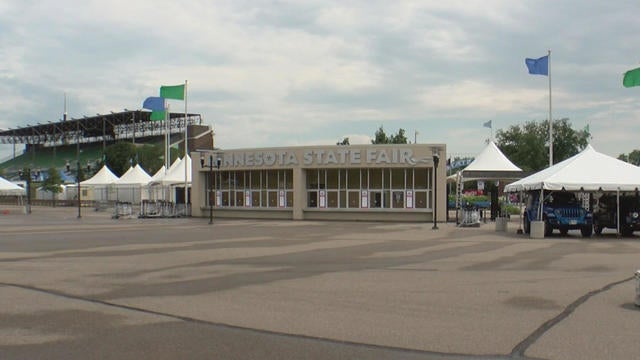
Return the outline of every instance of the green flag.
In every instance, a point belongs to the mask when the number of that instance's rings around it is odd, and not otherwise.
[[[638,68],[631,70],[627,71],[624,75],[623,82],[623,86],[626,87],[640,86],[640,68]]]
[[[168,99],[184,100],[185,96],[185,86],[183,83],[182,85],[168,86],[161,86],[160,91],[160,97],[162,97]]]
[[[152,111],[150,116],[150,120],[154,121],[161,120],[165,120],[166,112],[167,111]]]

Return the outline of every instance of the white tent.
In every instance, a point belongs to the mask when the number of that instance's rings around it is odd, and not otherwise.
[[[178,163],[174,162],[174,163],[161,178],[153,181],[154,183],[158,183],[162,185],[177,185],[185,183],[185,165],[186,167],[186,182],[191,184],[191,158],[187,155],[186,157],[181,159]]]
[[[138,164],[135,166],[130,168],[117,180],[113,183],[116,191],[116,199],[119,201],[135,203],[139,203],[143,200],[148,198],[148,191],[142,191],[142,187],[148,184],[152,179],[150,175]]]
[[[188,155],[185,157],[175,161],[165,173],[160,176],[159,172],[155,174],[153,179],[149,184],[150,189],[149,190],[152,198],[176,202],[175,201],[179,198],[176,192],[176,188],[180,188],[184,189],[185,181],[185,167],[186,169],[186,177],[187,187],[190,187],[192,179],[192,172],[191,159]]]
[[[92,186],[101,185],[103,186],[112,184],[118,180],[118,178],[105,164],[94,176],[87,180],[80,182],[81,186]]]
[[[114,193],[115,189],[113,185],[119,179],[105,164],[94,176],[80,183],[83,195],[83,199],[87,200],[106,201],[115,197]],[[77,187],[74,185],[68,185],[67,190],[67,198],[77,199]],[[91,191],[84,192],[88,189]]]
[[[523,175],[522,169],[513,164],[499,149],[492,140],[487,145],[475,158],[469,165],[455,175],[456,181],[461,177],[464,181],[481,180],[492,180],[515,179],[520,179]]]
[[[150,181],[157,181],[161,179],[164,175],[166,171],[166,166],[164,165],[152,176],[152,180]]]
[[[20,195],[24,196],[26,193],[25,189],[1,177],[0,178],[0,195],[16,195],[20,196]]]
[[[489,141],[487,145],[466,168],[447,178],[448,182],[456,182],[456,218],[458,218],[457,210],[462,207],[462,193],[465,181],[484,180],[511,180],[523,178],[524,173],[520,168],[515,165],[504,155],[493,141]],[[497,203],[492,203],[492,219],[497,208]],[[463,219],[463,223],[467,220]]]
[[[545,190],[590,191],[635,191],[640,189],[640,167],[622,161],[596,151],[592,146],[588,145],[583,151],[572,157],[541,171],[510,184],[505,187],[506,192],[513,192],[544,189]]]

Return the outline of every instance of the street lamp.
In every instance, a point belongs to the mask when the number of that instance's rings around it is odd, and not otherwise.
[[[213,155],[209,155],[209,161],[207,166],[209,170],[209,187],[208,191],[209,211],[209,224],[213,224],[213,209],[212,196],[211,196],[213,189],[213,171],[214,165],[219,171],[221,164],[221,159],[217,156],[215,164],[214,164]],[[205,166],[205,160],[203,155],[201,155],[200,162],[203,169]]]
[[[81,217],[81,196],[80,177],[80,162],[78,159],[77,164],[77,172],[76,176],[77,186],[78,208],[78,213],[77,218],[80,219]]]
[[[437,170],[439,162],[439,155],[438,150],[436,147],[433,152],[434,175],[433,184],[434,191],[433,194],[434,201],[433,224],[432,230],[438,230],[437,221]]]
[[[31,214],[31,170],[30,168],[26,168],[24,173],[23,170],[19,170],[19,178],[26,181],[26,189],[27,201],[25,209],[26,214]]]

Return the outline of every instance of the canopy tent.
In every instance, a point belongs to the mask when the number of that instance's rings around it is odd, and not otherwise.
[[[83,199],[87,200],[102,201],[107,201],[111,198],[110,193],[113,193],[113,184],[119,179],[105,164],[94,176],[80,183],[83,195]],[[72,199],[77,199],[78,191],[76,184],[71,184],[67,186],[67,198]],[[89,190],[85,194],[85,190]]]
[[[458,209],[461,209],[462,193],[465,181],[484,180],[509,180],[520,179],[525,175],[523,171],[509,160],[500,150],[495,143],[491,140],[487,145],[466,168],[447,178],[448,181],[456,183],[456,219],[458,219]],[[491,205],[491,219],[494,219],[498,212],[497,193],[492,200]],[[463,220],[463,226],[464,224],[466,220]],[[463,216],[464,219],[469,218]]]
[[[25,189],[1,177],[0,178],[0,195],[15,195],[22,196],[26,194],[26,193]]]
[[[509,160],[499,149],[493,141],[489,141],[487,145],[475,158],[468,166],[453,176],[456,181],[463,179],[464,181],[483,180],[496,180],[519,179],[524,175],[523,171]]]
[[[145,185],[152,181],[152,177],[138,164],[133,167],[131,167],[118,179],[113,183],[117,186],[126,185],[139,185],[137,186]]]
[[[191,158],[187,155],[178,162],[174,162],[164,175],[158,179],[154,179],[149,185],[177,185],[185,183],[185,166],[186,168],[186,182],[191,184]]]
[[[133,167],[130,167],[118,180],[113,183],[116,192],[115,196],[118,201],[123,202],[127,202],[135,204],[141,203],[143,200],[148,199],[148,191],[142,191],[143,187],[153,180],[150,175],[138,164]]]
[[[152,180],[150,181],[157,181],[161,179],[164,175],[166,171],[166,167],[165,165],[161,165],[163,166],[152,176]]]
[[[541,171],[510,184],[505,187],[505,192],[514,192],[534,190],[559,190],[593,192],[591,191],[637,191],[640,187],[640,167],[622,161],[596,151],[592,146],[588,145],[583,151],[572,157]]]
[[[148,183],[150,198],[157,200],[164,200],[178,203],[181,202],[180,197],[184,200],[185,174],[186,176],[186,185],[188,189],[191,185],[192,175],[191,157],[187,155],[183,158],[175,161],[166,172],[162,173],[159,171],[155,174],[151,182]]]
[[[111,185],[119,179],[105,164],[94,176],[87,180],[80,182],[81,186],[102,186]]]

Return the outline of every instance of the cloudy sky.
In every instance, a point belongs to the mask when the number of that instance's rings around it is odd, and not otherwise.
[[[321,0],[299,1],[195,1],[128,0],[94,1],[4,0],[0,4],[0,129],[61,119],[66,91],[70,118],[140,108],[146,96],[157,96],[160,85],[176,85],[188,80],[188,111],[202,114],[205,123],[215,126],[216,146],[226,149],[304,145],[332,145],[348,136],[353,143],[367,143],[381,125],[389,135],[405,128],[408,138],[423,143],[446,143],[450,154],[475,155],[484,148],[484,141],[492,132],[482,124],[491,119],[494,131],[533,120],[538,121],[548,118],[548,77],[527,74],[524,58],[545,56],[550,48],[554,118],[569,118],[575,130],[589,125],[596,150],[614,156],[640,148],[640,88],[622,88],[622,73],[640,65],[638,45],[640,3],[636,0],[516,1],[509,0],[337,1]],[[11,154],[11,145],[1,145],[0,158]],[[172,101],[172,109],[183,109],[183,102]]]

